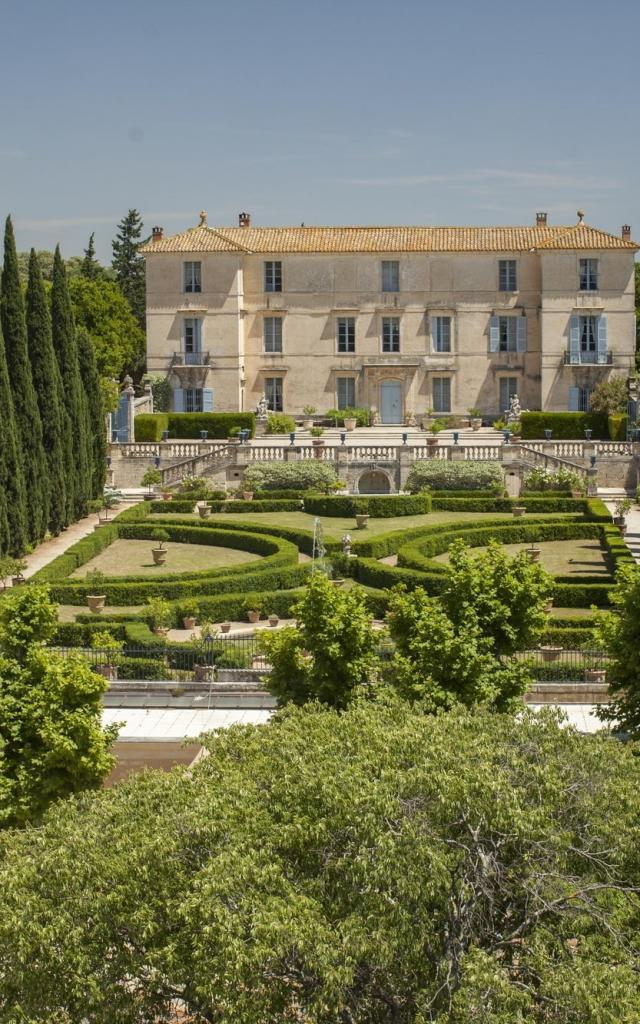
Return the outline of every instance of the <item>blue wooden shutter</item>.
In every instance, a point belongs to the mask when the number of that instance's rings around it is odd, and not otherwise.
[[[578,412],[580,403],[580,387],[569,387],[569,405],[568,407],[570,412]]]
[[[203,403],[203,412],[213,412],[213,389],[209,389],[205,388],[202,393]]]
[[[500,339],[499,330],[499,320],[498,316],[494,315],[490,317],[490,352],[498,352]]]
[[[580,363],[580,325],[579,316],[573,314],[570,319],[570,363],[575,364]]]
[[[173,391],[173,408],[175,412],[184,412],[184,400],[183,389],[175,388]]]
[[[608,341],[607,318],[605,314],[598,317],[597,330],[597,360],[599,364],[606,363],[608,356]]]
[[[524,315],[517,318],[517,330],[516,339],[518,352],[525,352],[527,349],[527,317]]]
[[[434,316],[430,316],[429,320],[430,324],[431,346],[432,353],[433,352],[437,351],[436,342],[437,344],[437,318]]]

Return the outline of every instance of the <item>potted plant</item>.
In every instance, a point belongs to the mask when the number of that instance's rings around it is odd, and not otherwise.
[[[172,620],[172,611],[170,603],[164,598],[156,596],[147,599],[147,619],[152,630],[156,635],[163,636],[167,635],[171,626]]]
[[[324,432],[324,428],[320,426],[313,426],[310,431],[312,438],[312,444],[315,446],[320,446],[324,445],[324,440],[321,438]]]
[[[270,627],[274,627],[278,625],[279,620],[279,616],[275,613],[271,613],[268,617]]]
[[[23,574],[25,569],[27,568],[27,561],[21,558],[11,559],[10,569],[12,576],[12,585],[14,587],[26,584],[27,581]]]
[[[309,405],[303,407],[304,420],[303,418],[303,429],[307,430],[311,430],[314,426],[314,422],[313,417],[316,412],[316,407]]]
[[[260,620],[262,609],[262,603],[254,598],[250,598],[244,602],[244,608],[247,614],[248,621],[255,624]]]
[[[225,634],[229,633],[231,626],[231,622],[227,620],[220,624],[220,631]]]
[[[350,410],[344,410],[345,415],[344,415],[343,419],[345,430],[349,432],[355,430],[357,423],[357,417],[350,414]]]
[[[155,565],[164,565],[166,561],[167,551],[163,545],[170,540],[169,533],[163,529],[156,529],[151,533],[152,539],[156,541],[158,546],[152,549],[153,560]]]
[[[198,605],[196,601],[192,600],[188,600],[183,602],[180,609],[184,627],[186,629],[192,629],[196,626],[198,611]]]
[[[104,573],[97,569],[93,569],[86,574],[84,578],[85,583],[90,589],[86,599],[89,608],[91,612],[97,614],[103,611],[105,605],[106,597],[103,591],[106,578]]]
[[[627,530],[626,517],[631,509],[631,499],[626,496],[622,498],[615,500],[615,509],[613,521],[623,536]]]
[[[240,493],[242,493],[242,500],[247,501],[252,501],[254,496],[254,492],[250,490],[244,490]]]
[[[480,409],[476,407],[472,407],[467,410],[470,418],[470,424],[473,430],[476,431],[480,429],[482,425],[482,418]]]
[[[154,488],[158,486],[161,482],[161,474],[159,469],[149,466],[146,470],[141,481],[141,486],[148,488],[148,495],[151,496]]]
[[[367,528],[370,516],[368,503],[366,500],[359,503],[357,507],[358,509],[355,516],[356,520],[356,525],[358,529],[363,529]]]
[[[525,515],[526,511],[526,507],[514,505],[512,508],[512,513],[514,517],[521,517]]]
[[[215,675],[215,653],[213,645],[218,633],[214,625],[207,621],[202,623],[199,637],[194,646],[195,656],[194,677],[197,682],[212,682]]]
[[[164,501],[168,501],[172,500],[173,494],[170,490],[166,489],[162,490],[161,494],[162,498]]]
[[[118,656],[124,647],[124,642],[115,638],[108,630],[95,632],[91,638],[91,647],[98,662],[93,666],[95,671],[109,681],[116,681],[118,677]]]
[[[600,685],[604,685],[606,681],[606,670],[602,665],[597,657],[592,652],[588,651],[585,654],[585,670],[584,675],[586,683]]]

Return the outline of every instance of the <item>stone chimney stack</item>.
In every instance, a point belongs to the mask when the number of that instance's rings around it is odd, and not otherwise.
[[[547,212],[538,212],[536,215],[536,227],[547,227]]]
[[[245,212],[239,214],[238,222],[240,227],[250,227],[251,223],[251,215]]]
[[[622,236],[623,240],[627,241],[631,241],[631,226],[625,223],[622,227]]]
[[[163,238],[163,227],[159,226],[154,226],[152,229],[152,242],[160,242]]]

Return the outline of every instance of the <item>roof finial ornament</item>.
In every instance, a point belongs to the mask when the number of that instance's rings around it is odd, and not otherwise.
[[[583,224],[584,220],[585,214],[583,210],[578,210],[577,212],[578,220],[578,224]]]
[[[199,215],[200,217],[199,227],[205,226],[207,226],[207,213],[205,210],[201,210]]]

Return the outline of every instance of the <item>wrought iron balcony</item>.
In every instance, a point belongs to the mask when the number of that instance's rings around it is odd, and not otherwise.
[[[172,366],[208,366],[210,362],[210,355],[209,351],[202,351],[188,352],[182,351],[173,353]]]
[[[586,351],[574,352],[564,351],[564,365],[611,365],[613,362],[613,354],[609,352]]]

